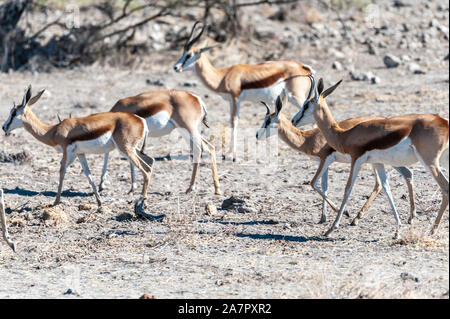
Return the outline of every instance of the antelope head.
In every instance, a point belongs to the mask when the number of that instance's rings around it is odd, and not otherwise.
[[[259,140],[265,139],[271,136],[276,128],[277,130],[280,119],[280,113],[283,106],[283,103],[281,95],[277,97],[276,104],[276,109],[272,114],[270,108],[265,101],[260,102],[266,107],[266,113],[264,121],[261,127],[256,134],[256,138]]]
[[[29,85],[27,90],[20,105],[16,105],[15,102],[8,118],[3,125],[2,129],[5,133],[5,135],[9,135],[15,129],[23,127],[22,116],[27,112],[27,108],[31,106],[37,102],[44,92],[46,90],[41,90],[38,94],[32,97],[31,85]]]
[[[324,91],[324,85],[323,80],[324,79],[320,78],[318,83],[314,90],[314,96],[307,100],[306,100],[304,104],[298,113],[293,117],[291,121],[294,126],[300,127],[304,125],[314,123],[315,121],[314,114],[314,110],[318,107],[320,103],[324,102],[326,97],[333,93],[336,88],[342,83],[342,80],[339,81],[334,85],[330,87]],[[311,77],[311,80],[314,81],[314,77]]]
[[[180,72],[191,69],[199,59],[202,53],[206,52],[212,49],[217,46],[207,46],[207,42],[201,47],[194,47],[194,44],[198,42],[208,25],[203,25],[199,34],[193,38],[196,29],[200,21],[197,21],[194,25],[192,29],[189,37],[184,47],[183,54],[181,58],[175,63],[174,68],[175,72]]]

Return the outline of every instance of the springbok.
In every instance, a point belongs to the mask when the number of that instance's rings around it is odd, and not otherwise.
[[[266,108],[267,112],[263,124],[256,134],[256,139],[267,139],[276,129],[279,138],[292,148],[307,155],[312,158],[319,161],[319,166],[316,173],[311,182],[311,186],[323,197],[322,214],[320,223],[326,222],[326,218],[327,202],[336,212],[338,210],[333,202],[327,197],[328,181],[328,166],[335,162],[350,163],[350,159],[346,155],[335,151],[327,142],[324,136],[318,128],[310,130],[301,130],[296,128],[281,112],[283,106],[283,102],[280,95],[277,99],[275,111],[272,114],[270,108],[266,103],[262,101]],[[410,215],[409,222],[411,222],[415,216],[416,211],[414,197],[414,190],[412,182],[412,174],[408,168],[404,167],[394,167],[404,178],[408,187],[410,202]],[[363,212],[367,210],[372,202],[381,190],[381,184],[379,174],[374,168],[376,179],[376,185],[364,206],[361,209],[358,216],[362,216]],[[349,119],[338,123],[340,126],[348,129],[362,122],[382,118],[368,116]],[[322,184],[322,190],[318,189],[317,182],[321,178]],[[386,175],[383,168],[383,176]]]
[[[215,194],[221,194],[216,164],[215,154],[215,150],[214,146],[201,136],[198,126],[201,122],[208,127],[206,120],[207,111],[204,103],[201,98],[189,92],[181,90],[155,90],[119,100],[112,108],[109,112],[123,112],[135,114],[145,119],[149,130],[148,136],[153,137],[159,137],[170,134],[175,128],[179,128],[183,129],[182,133],[186,133],[192,145],[194,155],[193,162],[193,170],[190,185],[186,192],[187,193],[195,189],[195,184],[201,153],[202,147],[206,147],[210,155],[211,160]],[[108,154],[106,152],[99,190],[102,190],[107,170],[108,158]],[[133,162],[131,164],[131,180],[132,184],[130,192],[133,192],[135,185],[135,179]]]
[[[217,69],[213,66],[204,53],[214,48],[205,44],[200,47],[193,47],[201,37],[207,26],[203,25],[199,34],[192,39],[199,21],[197,21],[192,28],[190,35],[184,47],[183,56],[174,64],[174,71],[179,72],[190,69],[195,65],[196,74],[207,87],[230,101],[230,123],[232,130],[230,149],[234,162],[236,158],[236,147],[240,105],[241,101],[265,101],[272,104],[284,89],[286,90],[290,101],[300,108],[305,100],[312,95],[312,89],[309,80],[298,75],[310,75],[314,73],[312,67],[293,61],[278,61],[266,62],[254,65],[234,65],[221,69]]]
[[[40,142],[53,147],[58,151],[63,153],[60,168],[60,174],[58,191],[53,205],[59,204],[66,170],[77,157],[80,161],[84,172],[94,192],[99,208],[101,207],[101,201],[89,169],[85,154],[101,154],[109,152],[116,148],[126,156],[143,173],[144,181],[141,197],[135,203],[135,212],[149,218],[154,217],[145,213],[143,207],[152,171],[153,159],[137,149],[138,145],[145,140],[148,132],[146,121],[142,118],[134,114],[119,112],[110,112],[94,114],[86,117],[66,119],[55,125],[47,125],[41,122],[31,110],[31,106],[37,102],[45,90],[40,91],[36,96],[32,97],[30,84],[19,106],[14,105],[8,118],[2,127],[7,136],[15,129],[23,127]]]
[[[8,245],[12,248],[15,253],[16,249],[16,246],[14,242],[10,239],[9,234],[7,228],[5,212],[5,208],[3,191],[4,190],[0,189],[0,220],[2,228],[2,234],[4,239]]]
[[[347,202],[360,169],[363,163],[372,163],[382,180],[382,185],[387,194],[390,190],[384,171],[384,164],[397,166],[401,165],[408,166],[420,161],[425,168],[430,172],[440,187],[442,194],[442,202],[436,219],[431,231],[432,236],[437,230],[441,219],[449,203],[449,184],[447,178],[441,173],[441,164],[448,168],[449,160],[449,121],[435,114],[407,114],[384,119],[376,119],[363,122],[349,128],[345,128],[335,121],[324,99],[338,87],[342,80],[324,91],[323,81],[321,78],[315,90],[315,95],[307,101],[301,111],[303,115],[294,117],[293,120],[294,124],[300,124],[294,119],[307,119],[305,110],[311,109],[314,119],[329,145],[342,154],[348,154],[351,159],[351,168],[344,195],[337,217],[332,226],[324,235],[327,236],[338,227]],[[401,223],[393,202],[390,201],[397,224],[396,237],[400,237],[400,229]]]

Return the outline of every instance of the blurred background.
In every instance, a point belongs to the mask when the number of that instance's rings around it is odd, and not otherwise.
[[[5,73],[11,70],[50,71],[54,68],[69,68],[97,63],[129,67],[154,67],[155,58],[172,52],[179,55],[195,20],[202,20],[209,24],[207,35],[210,43],[218,42],[223,44],[215,54],[231,63],[247,63],[269,60],[302,58],[302,62],[312,64],[327,58],[329,68],[353,70],[353,78],[367,78],[376,82],[373,74],[356,74],[355,65],[361,54],[375,56],[401,50],[405,56],[394,57],[394,63],[406,63],[413,73],[425,72],[429,66],[448,58],[448,4],[444,1],[409,1],[329,0],[312,1],[308,0],[193,0],[189,1],[113,0],[96,1],[90,0],[8,0],[0,2],[0,70]]]

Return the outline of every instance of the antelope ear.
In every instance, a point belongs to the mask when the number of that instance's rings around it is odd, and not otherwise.
[[[40,98],[45,91],[45,89],[42,90],[36,95],[28,101],[27,105],[30,106],[36,103]]]
[[[220,45],[212,45],[214,46],[205,47],[200,50],[200,53],[203,53],[211,50],[219,46]]]
[[[32,88],[31,83],[28,87],[26,92],[23,98],[21,107],[25,107],[28,103],[29,99],[30,101],[32,90]]]
[[[339,81],[334,85],[326,90],[321,94],[323,98],[325,98],[332,93],[333,93],[336,88],[342,83],[342,79]]]
[[[323,92],[324,88],[324,83],[323,78],[320,78],[318,83],[317,86],[317,90],[319,95]]]
[[[277,98],[276,103],[276,116],[278,117],[280,113],[283,106],[283,102],[280,94]]]

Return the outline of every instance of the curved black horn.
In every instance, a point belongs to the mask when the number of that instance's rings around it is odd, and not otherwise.
[[[262,101],[260,101],[266,108],[267,112],[266,115],[269,115],[270,113],[270,109],[266,102]]]
[[[199,34],[192,40],[191,39],[194,33],[196,28],[199,23],[203,23],[200,21],[196,21],[193,27],[186,43],[184,48],[185,52],[189,50],[195,42],[197,42],[202,35],[207,26],[207,25],[204,24]]]

